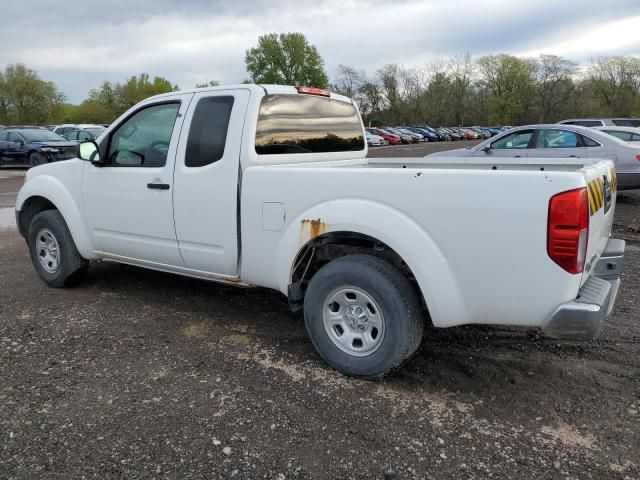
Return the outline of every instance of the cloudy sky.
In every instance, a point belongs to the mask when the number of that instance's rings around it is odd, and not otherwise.
[[[256,44],[260,35],[273,32],[301,32],[319,49],[331,78],[339,64],[347,64],[372,73],[386,63],[418,65],[451,55],[468,52],[475,56],[504,52],[521,55],[560,54],[585,64],[592,56],[618,54],[640,56],[640,0],[396,0],[390,1],[370,0],[233,0],[69,0],[58,2],[47,0],[4,1],[0,37],[0,68],[19,61],[38,71],[44,79],[55,81],[70,101],[77,103],[85,98],[89,90],[105,80],[122,81],[128,76],[142,72],[164,76],[182,88],[190,88],[200,81],[216,79],[223,83],[238,83],[247,77],[244,66],[244,51]]]

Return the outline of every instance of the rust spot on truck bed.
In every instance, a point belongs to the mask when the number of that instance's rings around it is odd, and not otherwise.
[[[327,229],[327,224],[319,218],[317,219],[303,219],[301,222],[301,233],[303,233],[308,229],[309,234],[309,238],[312,239],[318,236],[323,234]]]

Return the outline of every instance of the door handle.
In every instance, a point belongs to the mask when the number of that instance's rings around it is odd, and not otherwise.
[[[569,158],[578,158],[578,156],[576,155],[570,155]]]
[[[147,188],[151,189],[166,190],[170,189],[170,185],[169,184],[161,183],[148,183],[147,186]]]
[[[521,158],[521,156],[519,155],[515,155],[514,158]]]

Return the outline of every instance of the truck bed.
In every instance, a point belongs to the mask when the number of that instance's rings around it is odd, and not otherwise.
[[[580,169],[597,163],[600,159],[574,158],[519,158],[501,158],[499,162],[483,160],[475,157],[448,157],[444,158],[428,157],[414,158],[410,157],[402,158],[373,157],[367,159],[367,166],[371,168],[451,169],[480,170],[510,170],[574,172]]]

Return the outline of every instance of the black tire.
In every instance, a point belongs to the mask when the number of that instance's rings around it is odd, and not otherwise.
[[[424,313],[416,291],[407,278],[387,262],[377,257],[366,255],[349,255],[335,260],[322,267],[311,279],[304,300],[304,314],[307,331],[314,346],[320,355],[330,366],[346,375],[368,379],[379,379],[390,373],[411,357],[420,345],[424,324]],[[355,287],[362,290],[376,303],[383,316],[384,332],[376,350],[364,356],[358,356],[347,352],[337,345],[328,332],[323,319],[325,304],[335,292],[343,288]]]
[[[43,155],[37,152],[32,152],[29,156],[29,165],[30,167],[34,167],[48,163],[47,158]]]
[[[44,282],[51,287],[59,288],[68,286],[80,280],[87,272],[89,262],[80,255],[77,249],[64,219],[58,210],[48,210],[39,213],[33,218],[28,231],[28,243],[31,260],[37,273]],[[57,254],[58,264],[54,271],[47,271],[39,258],[44,256],[38,245],[38,235],[44,240],[43,232],[54,237],[57,244]]]

